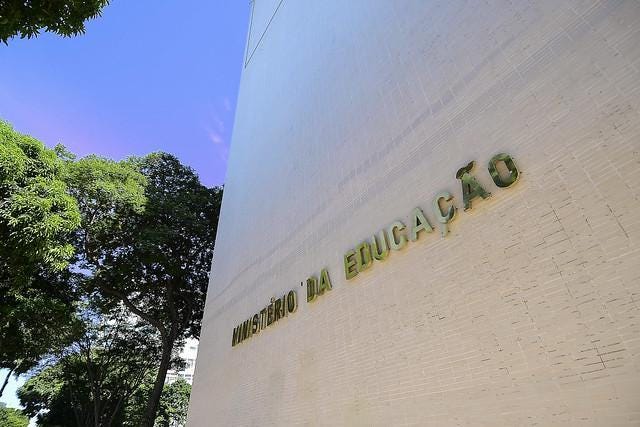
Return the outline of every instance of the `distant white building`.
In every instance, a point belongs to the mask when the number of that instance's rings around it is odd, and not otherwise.
[[[185,368],[179,371],[173,370],[169,370],[164,383],[170,384],[180,378],[184,379],[190,384],[192,385],[193,379],[198,348],[198,340],[192,339],[188,339],[185,344],[179,356],[186,362]]]

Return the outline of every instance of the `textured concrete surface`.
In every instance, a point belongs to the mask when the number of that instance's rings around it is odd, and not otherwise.
[[[640,1],[519,1],[331,0],[315,1],[273,0],[261,4],[245,60],[222,212],[189,415],[189,426],[341,425],[528,426],[639,426],[640,414]],[[396,219],[406,220],[412,209],[420,205],[435,226],[431,203],[438,191],[451,191],[456,206],[462,207],[461,187],[454,173],[472,159],[477,161],[476,177],[493,196],[458,214],[446,239],[433,232],[348,282],[343,275],[342,254]],[[233,327],[293,287],[298,289],[299,311],[236,347],[231,346]],[[497,189],[486,170],[486,162],[499,151],[513,155],[523,175],[513,188]],[[307,305],[300,282],[327,266],[334,289]]]

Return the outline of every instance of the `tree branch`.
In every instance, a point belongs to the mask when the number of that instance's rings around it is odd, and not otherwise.
[[[132,312],[148,322],[152,325],[157,328],[162,336],[166,336],[167,332],[165,326],[158,320],[143,311],[130,301],[125,294],[114,289],[108,287],[104,285],[98,284],[99,288],[104,292],[120,299]]]
[[[7,375],[0,389],[0,397],[1,397],[3,392],[9,381],[10,377],[12,374],[15,368],[16,367],[12,367],[7,374]]]

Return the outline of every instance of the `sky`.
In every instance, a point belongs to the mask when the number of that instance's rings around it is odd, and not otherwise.
[[[0,118],[9,122],[20,132],[32,135],[51,147],[60,142],[80,156],[94,153],[116,159],[162,150],[173,154],[197,171],[206,186],[221,185],[224,179],[250,11],[249,0],[163,0],[113,0],[99,18],[88,22],[86,35],[68,38],[46,33],[35,39],[12,39],[7,46],[0,45]]]
[[[232,130],[250,11],[249,0],[135,0],[113,0],[100,17],[87,23],[86,34],[71,38],[45,33],[34,39],[12,39],[8,46],[0,45],[0,118],[12,124],[16,130],[34,136],[50,146],[61,143],[78,155],[96,154],[116,159],[162,150],[174,154],[184,163],[194,168],[206,186],[223,185]],[[12,381],[0,400],[14,407],[19,404],[15,396],[16,382]],[[7,374],[1,371],[0,380]]]

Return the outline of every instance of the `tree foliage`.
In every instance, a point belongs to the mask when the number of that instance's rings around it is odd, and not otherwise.
[[[78,160],[61,146],[52,151],[35,139],[15,132],[7,123],[0,122],[0,364],[19,374],[33,368],[48,355],[54,363],[45,365],[20,391],[28,414],[40,413],[43,422],[52,425],[94,425],[125,424],[134,419],[137,425],[151,427],[156,419],[167,371],[175,360],[175,352],[185,338],[199,336],[222,194],[222,188],[205,188],[195,173],[170,154],[160,153],[118,161],[91,155]],[[176,386],[165,390],[174,401],[168,406],[160,406],[163,419],[178,419],[186,391]]]
[[[34,138],[16,132],[7,123],[0,121],[0,368],[9,368],[11,372],[22,373],[29,369],[47,352],[65,345],[75,329],[72,276],[66,269],[74,252],[70,237],[80,224],[80,214],[76,201],[67,191],[67,187],[63,180],[63,163],[56,154]]]
[[[166,153],[155,153],[132,161],[145,178],[144,190],[144,209],[138,209],[137,186],[122,185],[122,176],[110,176],[113,180],[108,186],[120,184],[118,192],[122,197],[118,202],[111,197],[103,197],[104,191],[87,186],[95,181],[80,179],[86,174],[79,174],[68,180],[73,193],[78,198],[82,217],[81,236],[77,249],[84,268],[93,272],[87,279],[87,286],[96,290],[105,301],[121,302],[133,313],[157,329],[161,339],[162,349],[160,364],[142,424],[150,427],[154,420],[172,353],[176,342],[188,336],[198,337],[206,292],[222,192],[220,188],[209,189],[202,185],[194,171],[183,165],[173,156]]]
[[[17,289],[5,289],[0,296],[0,365],[16,375],[25,373],[36,365],[47,354],[61,351],[81,333],[84,324],[76,317],[76,295],[69,285],[72,279],[68,272],[50,273],[43,271],[32,280],[30,285]]]
[[[62,178],[64,165],[53,150],[48,149],[39,141],[29,136],[18,133],[8,123],[0,121],[0,242],[0,287],[15,287],[27,284],[37,270],[43,266],[58,272],[67,266],[74,250],[68,237],[80,224],[80,216],[76,200],[67,193],[67,187]]]
[[[173,382],[164,384],[161,398],[157,415],[154,423],[154,427],[180,427],[186,425],[186,421],[191,385],[181,378]],[[124,427],[139,427],[146,408],[149,394],[152,390],[154,385],[154,376],[149,376],[145,382],[133,396],[129,399],[125,413],[125,419],[122,425]],[[175,359],[176,365],[180,364],[181,360]],[[173,369],[177,369],[174,365]]]
[[[99,16],[103,8],[108,4],[110,0],[0,0],[0,41],[6,44],[10,38],[17,36],[24,38],[37,37],[42,30],[67,37],[85,33],[85,20]]]
[[[116,315],[111,314],[105,317],[94,314],[84,321],[91,325],[82,337],[71,346],[62,356],[33,376],[19,389],[18,394],[26,415],[37,416],[41,425],[73,426],[104,426],[123,425],[128,401],[154,371],[159,357],[159,342],[155,337],[154,331],[150,331],[148,325],[132,322],[125,311],[121,311]]]
[[[29,418],[23,414],[21,410],[17,409],[11,408],[0,407],[0,426],[5,427],[27,427],[29,423]]]
[[[169,384],[165,384],[159,407],[158,415],[156,419],[155,426],[160,427],[181,427],[186,425],[186,421],[190,394],[192,386],[183,379],[179,379]]]
[[[69,192],[78,203],[81,214],[81,226],[77,229],[73,241],[76,251],[76,266],[88,272],[87,277],[91,278],[105,266],[109,265],[112,258],[127,248],[122,247],[123,237],[131,233],[129,223],[133,217],[143,213],[146,201],[145,192],[146,180],[135,161],[131,160],[116,161],[92,155],[78,160],[66,156],[65,180],[69,186]]]

